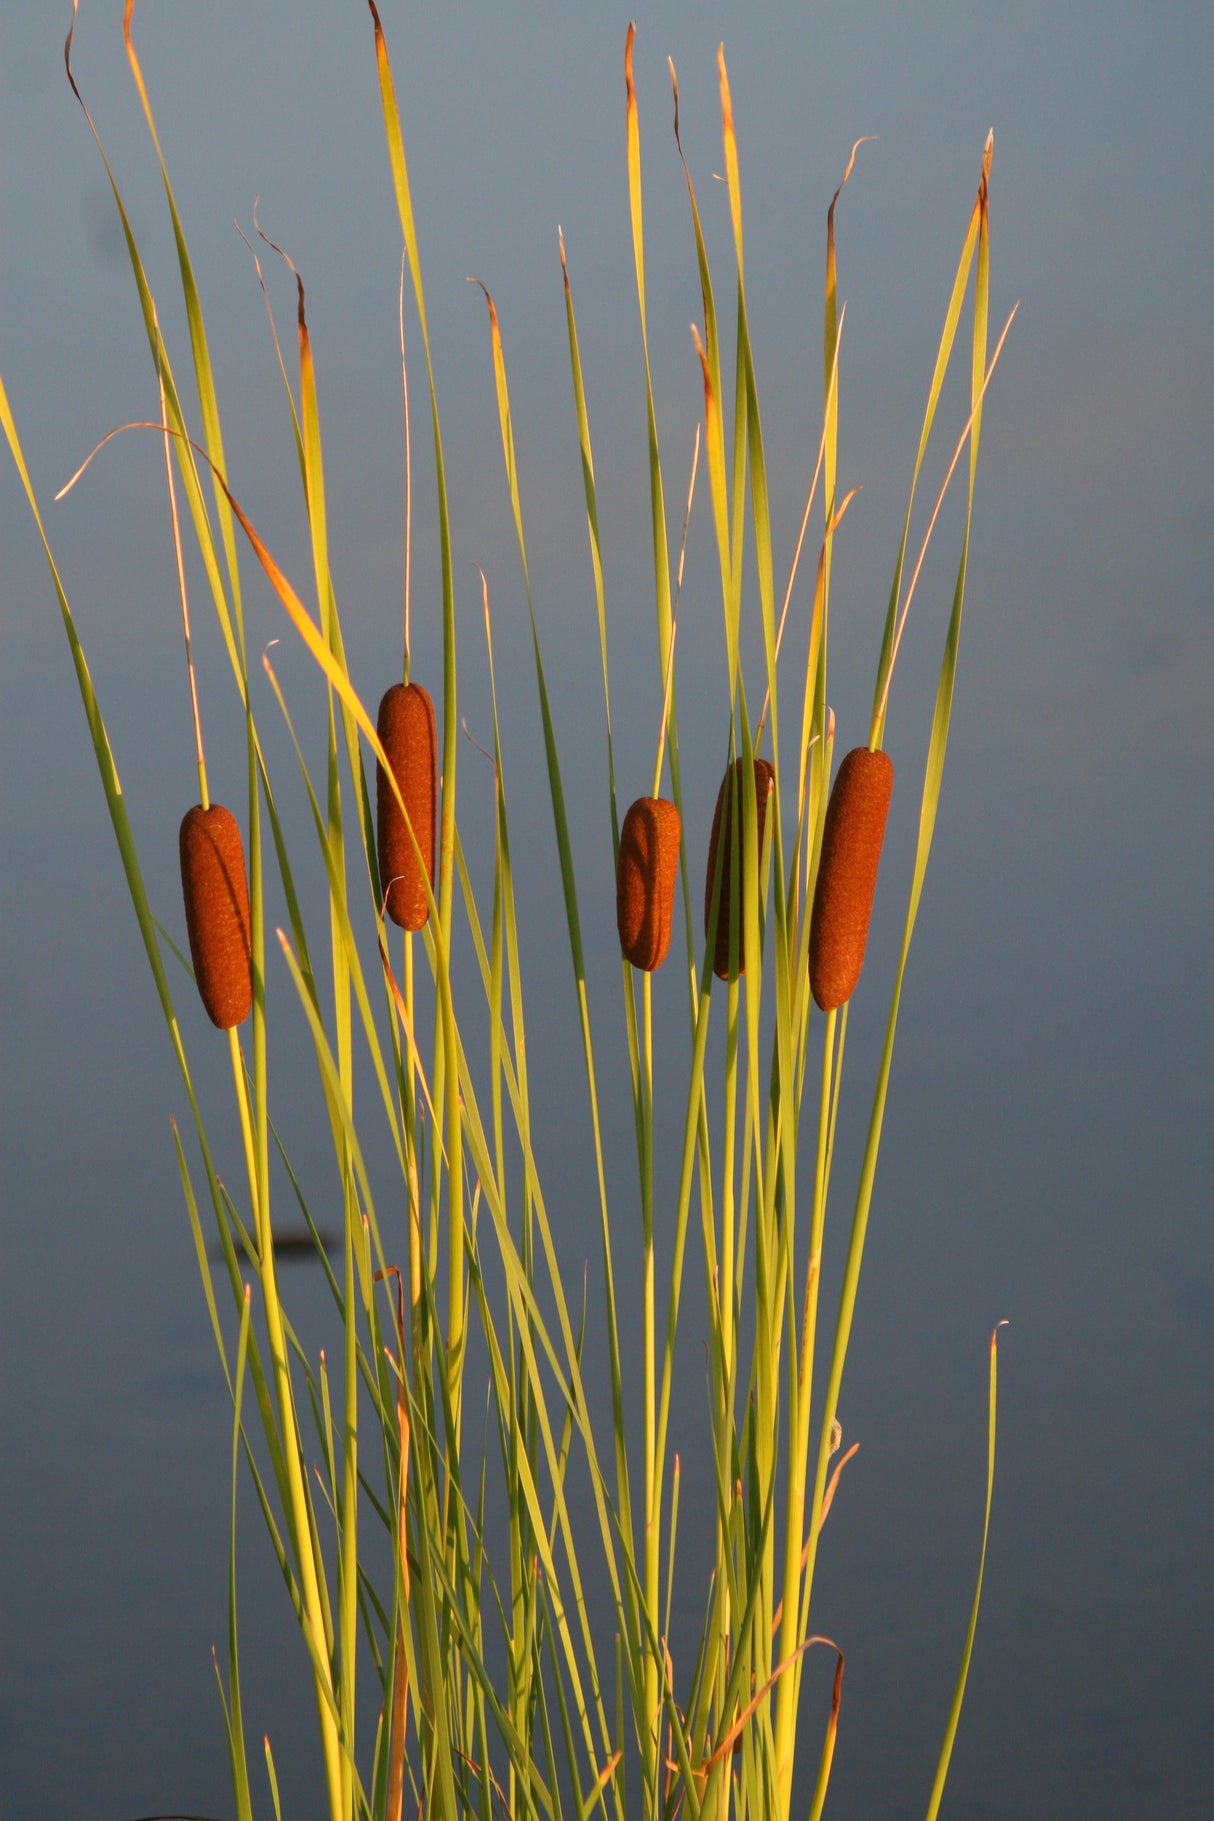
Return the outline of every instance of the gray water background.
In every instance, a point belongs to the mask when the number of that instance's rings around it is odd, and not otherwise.
[[[658,5],[641,13],[635,50],[646,190],[650,332],[672,525],[702,402],[687,324],[700,313],[685,191],[671,136],[666,54],[680,73],[685,141],[715,259],[718,307],[730,317],[714,52],[725,39],[742,167],[752,333],[765,421],[780,579],[817,439],[825,205],[864,132],[840,211],[842,485],[863,484],[837,548],[832,695],[843,749],[861,738],[921,406],[987,129],[994,125],[992,314],[1023,299],[986,412],[955,717],[933,859],[906,987],[888,1122],[841,1417],[860,1445],[827,1531],[817,1623],[848,1652],[829,1813],[912,1816],[925,1806],[972,1593],[983,1504],[988,1333],[1006,1316],[997,1480],[982,1617],[945,1811],[973,1817],[1207,1815],[1214,1811],[1211,1122],[1212,206],[1209,105],[1214,15],[1202,4],[829,9]],[[0,459],[0,1814],[121,1818],[167,1811],[232,1813],[210,1647],[223,1653],[231,1421],[200,1292],[168,1127],[186,1114],[106,818],[41,548],[7,456]],[[575,289],[602,509],[622,800],[648,787],[660,692],[654,658],[642,377],[624,183],[622,55],[626,18],[550,5],[384,8],[406,133],[452,494],[462,691],[473,732],[490,730],[480,628],[480,567],[493,604],[525,927],[537,1091],[551,1106],[550,1179],[576,1181],[587,1143],[523,599],[474,272],[494,290],[507,350],[532,576],[575,826],[595,1028],[621,1070],[596,633],[577,467],[555,229],[561,223]],[[232,474],[255,524],[297,582],[310,572],[286,413],[251,263],[231,224],[259,220],[292,253],[308,287],[330,487],[332,558],[354,669],[370,678],[392,673],[401,565],[400,428],[394,348],[398,238],[374,79],[371,31],[360,7],[251,1],[136,8],[135,33],[202,287]],[[160,452],[150,437],[112,447],[63,505],[50,500],[95,441],[117,423],[156,413],[142,327],[104,173],[63,75],[61,4],[0,9],[0,364],[113,739],[152,899],[178,937],[175,825],[195,793]],[[870,961],[852,1023],[853,1114],[839,1160],[852,1173],[904,901],[916,802],[955,549],[955,515],[929,568],[900,663],[889,749],[900,767]],[[246,1724],[275,1745],[287,1813],[317,1813],[310,1696],[247,1484],[240,1533]],[[119,0],[83,0],[74,66],[132,212],[180,372],[188,362],[163,199],[121,43]],[[690,813],[701,851],[723,731],[718,590],[704,486],[692,520],[679,680]],[[192,574],[213,788],[237,807],[244,789],[239,724],[199,578]],[[418,674],[439,675],[438,599],[420,349],[413,345],[419,547],[414,572]],[[299,1165],[325,1190],[314,1078],[302,1041],[274,1076]],[[226,1048],[182,994],[186,1039],[204,1096],[225,1109]],[[677,1422],[685,1463],[704,1452],[701,1370],[690,1316]],[[252,650],[288,629],[245,563]],[[565,1212],[568,1260],[588,1259],[597,1309],[592,1203]],[[487,830],[488,776],[467,747],[460,814]],[[276,660],[286,687],[307,702],[307,665],[285,638]],[[608,1111],[626,1200],[632,1146],[626,1107]],[[289,1280],[302,1323],[323,1325],[319,1283]],[[293,296],[282,272],[269,271],[290,362]]]

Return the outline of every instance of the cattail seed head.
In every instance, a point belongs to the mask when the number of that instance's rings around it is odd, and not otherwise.
[[[661,966],[669,947],[681,835],[681,821],[676,805],[664,799],[644,797],[632,803],[621,828],[617,877],[617,924],[622,951],[633,966],[650,973]]]
[[[713,892],[717,863],[718,845],[722,844],[720,895],[713,963],[714,972],[721,980],[730,978],[731,843],[733,787],[730,780],[735,780],[740,813],[745,816],[743,760],[739,758],[725,773],[717,798],[710,839],[705,888],[705,934],[707,939],[712,924]],[[774,770],[769,762],[756,758],[753,763],[757,818],[755,851],[762,853],[768,797],[774,785]],[[741,975],[745,968],[743,904],[740,900],[738,910],[738,944],[737,973]],[[738,871],[740,889],[744,878],[744,848],[739,848]],[[747,832],[743,820],[743,835]]]
[[[179,828],[179,849],[188,939],[198,990],[207,1013],[216,1027],[227,1030],[245,1021],[252,1001],[250,917],[243,847],[238,824],[227,809],[214,803],[205,811],[199,804],[188,810]]]
[[[408,814],[425,869],[424,876],[389,779],[382,766],[377,764],[377,848],[381,887],[387,894],[386,913],[396,924],[411,932],[421,930],[428,918],[426,880],[433,886],[437,819],[437,750],[435,712],[430,696],[420,684],[394,684],[383,696],[378,712],[377,731]]]
[[[862,747],[847,753],[840,766],[826,810],[810,932],[810,983],[814,998],[821,1010],[830,1011],[845,1003],[855,990],[862,968],[887,815],[894,781],[894,768],[887,754]]]

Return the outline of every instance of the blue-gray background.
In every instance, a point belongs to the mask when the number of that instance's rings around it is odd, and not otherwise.
[[[837,1815],[914,1814],[925,1804],[972,1590],[981,1519],[987,1338],[1008,1317],[1001,1355],[1000,1461],[979,1634],[946,1809],[973,1816],[1206,1816],[1214,1810],[1211,1126],[1211,495],[1214,480],[1214,210],[1207,175],[1214,26],[1208,3],[742,7],[652,4],[640,16],[636,58],[646,185],[649,319],[673,521],[700,403],[687,321],[699,315],[685,195],[671,137],[666,54],[680,72],[684,132],[728,312],[714,52],[724,38],[740,135],[747,276],[782,577],[817,436],[825,208],[855,138],[865,146],[840,207],[842,483],[864,485],[838,543],[833,698],[844,748],[865,736],[865,703],[937,328],[991,127],[994,317],[1024,300],[987,406],[956,714],[934,856],[904,1006],[874,1217],[841,1416],[859,1443],[820,1564],[819,1623],[848,1655],[832,1800]],[[15,474],[0,460],[0,1016],[3,1016],[3,1253],[0,1255],[0,1805],[7,1817],[232,1812],[209,1648],[224,1642],[228,1413],[197,1281],[167,1122],[184,1110],[103,807],[46,569]],[[600,483],[623,800],[647,788],[660,694],[653,657],[643,396],[624,178],[622,55],[626,17],[538,4],[385,7],[417,213],[455,520],[464,703],[474,734],[488,731],[478,568],[489,577],[525,914],[542,933],[556,873],[477,274],[494,290],[507,350],[535,593],[574,811],[598,1028],[619,1065],[618,967],[612,947],[602,724],[591,594],[563,327],[555,228],[561,223],[575,289]],[[253,200],[307,283],[325,432],[336,583],[357,673],[388,676],[396,654],[402,544],[394,291],[400,257],[365,10],[349,4],[233,0],[136,9],[136,36],[203,292],[238,496],[301,585],[309,574],[296,470],[266,322],[246,250]],[[0,8],[0,364],[114,740],[154,902],[177,933],[174,829],[194,786],[160,453],[151,437],[111,447],[66,503],[50,500],[94,442],[114,424],[154,414],[155,392],[108,186],[59,56],[66,4]],[[900,780],[872,944],[875,955],[853,1020],[853,1094],[862,1102],[904,900],[956,519],[912,619],[888,739]],[[122,48],[120,0],[83,0],[74,67],[118,174],[183,375],[188,365],[162,196]],[[318,1814],[300,1653],[254,1523],[242,1532],[242,1608],[250,1737],[268,1731],[292,1815]],[[689,763],[689,837],[701,860],[723,733],[718,594],[702,488],[689,550],[679,677]],[[568,969],[555,932],[530,953],[533,1056],[551,1101],[553,1171],[574,1178],[585,1122],[571,1069]],[[215,793],[239,808],[239,729],[202,591],[193,575]],[[417,438],[416,652],[420,675],[439,671],[429,454],[423,413]],[[223,1096],[222,1047],[187,1009],[187,1039],[206,1094]],[[677,1443],[688,1462],[703,1454],[703,1391],[693,1356]],[[309,1069],[285,1113],[306,1164],[317,1102]],[[286,630],[247,564],[251,643]],[[594,1222],[568,1197],[570,1259],[589,1257],[596,1300]],[[484,825],[486,774],[465,747],[463,802]],[[293,298],[280,269],[268,273],[290,361]],[[285,640],[277,660],[304,702],[307,667]]]

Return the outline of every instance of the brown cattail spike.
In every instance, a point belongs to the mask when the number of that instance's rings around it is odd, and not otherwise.
[[[738,759],[726,772],[718,794],[710,838],[705,891],[705,931],[706,939],[712,926],[713,892],[717,863],[718,845],[722,844],[720,895],[713,963],[714,973],[721,979],[730,978],[731,847],[733,779],[741,815],[745,816],[743,759]],[[758,855],[762,852],[768,796],[774,784],[774,770],[766,760],[754,759],[753,764],[757,817],[755,848]],[[744,904],[740,898],[738,908],[738,945],[737,974],[744,972]],[[744,879],[745,849],[740,847],[737,860],[739,883]]]
[[[621,832],[617,876],[617,924],[622,952],[633,966],[650,973],[661,966],[669,947],[681,835],[681,820],[676,806],[668,800],[646,797],[636,800],[627,811]]]
[[[428,919],[426,880],[433,888],[437,815],[437,750],[435,715],[432,700],[421,684],[395,684],[384,695],[378,711],[377,732],[389,760],[425,869],[424,878],[408,829],[382,765],[377,767],[377,846],[381,888],[387,893],[386,914],[398,925],[409,931],[419,931]]]
[[[231,1029],[247,1018],[252,1000],[250,918],[243,848],[238,824],[227,809],[214,803],[207,810],[196,804],[184,817],[179,830],[179,849],[189,946],[200,996],[211,1021],[220,1029]]]
[[[840,765],[826,811],[810,932],[810,982],[814,998],[821,1010],[830,1011],[845,1003],[855,990],[862,968],[886,821],[894,780],[894,768],[887,754],[862,747],[849,752]]]

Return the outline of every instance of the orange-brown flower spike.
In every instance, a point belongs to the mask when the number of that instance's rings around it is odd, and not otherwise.
[[[617,875],[617,925],[622,952],[634,967],[651,973],[660,967],[668,953],[681,837],[681,820],[676,806],[666,799],[643,797],[631,804],[621,829]]]
[[[705,934],[707,939],[712,923],[713,891],[717,862],[718,845],[723,842],[720,900],[713,960],[714,973],[723,980],[730,977],[730,943],[732,799],[731,778],[735,778],[740,812],[745,815],[743,759],[738,759],[726,772],[717,797],[710,839],[705,888]],[[753,762],[757,817],[756,852],[762,853],[768,797],[774,785],[774,770],[769,762],[756,758]],[[738,945],[737,974],[745,969],[743,904],[740,900],[738,910]],[[744,879],[744,849],[739,849],[739,883]]]
[[[207,1014],[218,1028],[229,1029],[245,1021],[252,1002],[250,915],[243,847],[238,825],[227,809],[214,803],[207,810],[196,804],[184,817],[179,830],[179,849],[188,940],[198,989]]]
[[[815,1001],[824,1012],[834,1010],[852,997],[862,969],[889,804],[894,780],[894,768],[886,753],[863,747],[849,751],[840,765],[826,811],[810,932],[810,983]]]
[[[381,699],[376,730],[387,755],[424,864],[424,875],[390,782],[381,765],[377,765],[377,848],[381,887],[386,894],[386,914],[399,926],[414,933],[424,926],[428,917],[426,881],[433,889],[437,819],[437,748],[435,714],[430,696],[420,684],[394,684]]]

